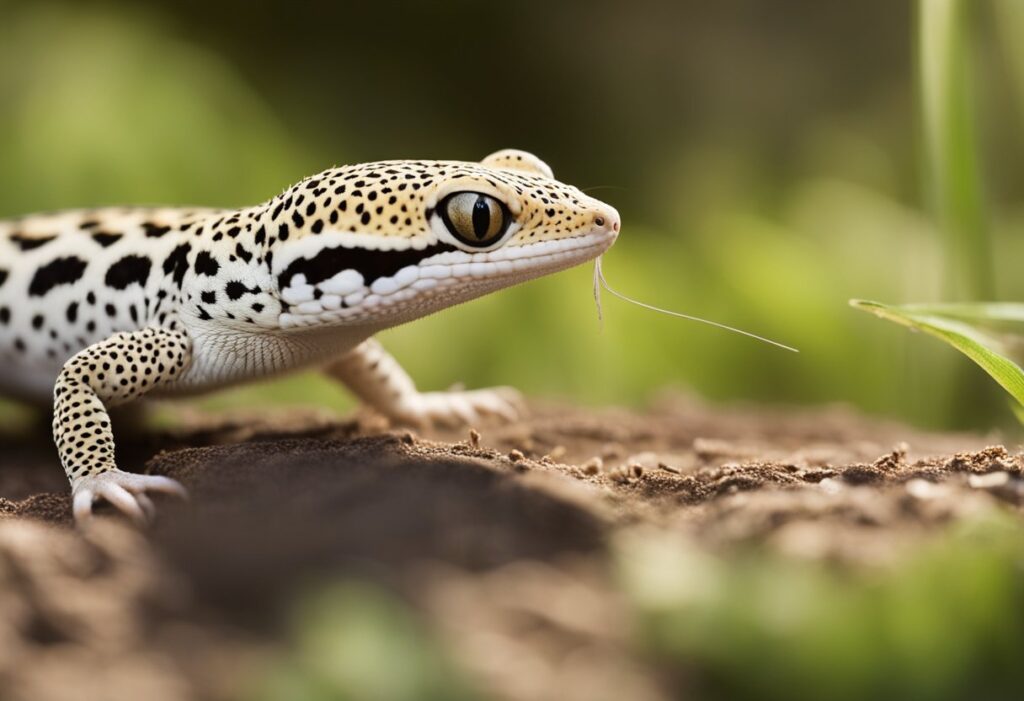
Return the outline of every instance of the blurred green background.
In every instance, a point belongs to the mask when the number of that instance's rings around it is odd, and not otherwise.
[[[610,283],[646,302],[720,320],[801,348],[797,356],[733,335],[606,300],[604,331],[596,320],[588,269],[575,270],[488,298],[386,334],[384,340],[423,386],[514,384],[530,394],[596,403],[639,403],[664,387],[690,388],[712,399],[792,403],[849,402],[868,411],[935,427],[985,427],[1009,420],[1004,401],[985,376],[953,351],[847,308],[850,296],[902,302],[977,298],[1024,299],[1021,274],[1024,172],[1021,120],[1024,103],[1024,14],[1015,0],[974,3],[949,26],[918,17],[913,3],[727,0],[715,3],[669,0],[484,3],[456,0],[437,2],[50,2],[0,0],[0,216],[50,209],[120,203],[246,205],[268,198],[301,177],[335,164],[403,157],[477,159],[503,146],[530,149],[552,164],[557,176],[617,206],[624,217],[623,235],[605,260]],[[222,407],[269,394],[283,401],[349,406],[345,393],[317,378],[307,376],[219,397],[211,403]]]

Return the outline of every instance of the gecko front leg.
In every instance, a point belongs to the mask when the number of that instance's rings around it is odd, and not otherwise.
[[[509,386],[469,391],[419,392],[413,381],[396,360],[375,339],[368,339],[325,369],[329,375],[341,381],[363,401],[391,419],[416,425],[436,423],[449,424],[472,424],[485,415],[495,415],[510,421],[514,420],[524,413],[524,403],[519,392]]]
[[[185,333],[156,328],[147,328],[138,331],[118,334],[86,348],[66,362],[55,384],[53,432],[62,464],[71,483],[75,518],[81,521],[91,516],[93,501],[102,498],[137,521],[144,521],[152,513],[152,504],[145,492],[152,490],[185,496],[185,490],[179,483],[167,477],[139,475],[118,470],[114,459],[114,442],[107,408],[131,401],[175,379],[187,368],[191,345]]]

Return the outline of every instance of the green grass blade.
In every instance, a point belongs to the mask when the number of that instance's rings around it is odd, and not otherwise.
[[[926,184],[930,195],[931,207],[945,235],[950,297],[974,300],[990,299],[994,296],[992,247],[981,186],[981,173],[972,109],[971,52],[973,8],[970,0],[918,0],[918,86],[924,141]]]
[[[865,300],[851,300],[850,306],[939,338],[955,348],[975,362],[1009,393],[1024,408],[1024,370],[1007,356],[1011,340],[1020,341],[1020,334],[1005,339],[984,329],[992,323],[1024,323],[1024,304],[969,304],[892,306]]]

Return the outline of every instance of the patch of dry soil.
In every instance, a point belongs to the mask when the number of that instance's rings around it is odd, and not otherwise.
[[[0,439],[0,697],[38,701],[63,698],[72,687],[78,700],[231,698],[281,641],[282,615],[294,594],[319,577],[336,574],[371,579],[397,592],[430,617],[466,666],[500,699],[594,698],[594,688],[627,689],[631,699],[660,699],[667,693],[626,654],[621,606],[607,580],[608,544],[614,534],[637,525],[680,531],[709,549],[725,550],[738,544],[763,543],[795,556],[883,564],[953,520],[987,509],[1022,510],[1024,457],[977,436],[924,434],[836,409],[801,412],[713,409],[690,400],[668,399],[642,413],[535,405],[530,419],[511,425],[421,434],[391,429],[373,416],[340,421],[307,412],[216,419],[192,417],[177,432],[120,437],[120,459],[181,480],[193,494],[189,503],[160,502],[160,518],[145,535],[115,517],[101,519],[83,532],[70,527],[69,496],[45,432]],[[484,651],[477,643],[483,630],[508,648]],[[493,665],[494,654],[529,665],[530,675],[513,665]],[[555,664],[570,654],[584,665]]]

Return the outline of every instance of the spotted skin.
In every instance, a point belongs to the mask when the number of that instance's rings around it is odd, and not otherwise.
[[[113,439],[108,409],[131,401],[172,381],[184,371],[191,356],[190,340],[185,332],[162,328],[147,327],[133,332],[123,332],[85,348],[66,362],[55,383],[53,429],[56,447],[75,494],[75,515],[86,516],[93,500],[79,498],[84,494],[106,497],[137,519],[144,520],[147,501],[138,502],[139,493],[148,488],[176,492],[173,481],[123,473],[116,469]]]
[[[136,519],[152,511],[146,490],[178,490],[176,483],[117,471],[106,408],[141,398],[195,394],[317,365],[348,386],[365,402],[397,421],[416,423],[473,421],[485,413],[513,418],[521,410],[515,393],[507,389],[454,393],[420,393],[401,367],[370,337],[380,331],[494,291],[592,259],[613,244],[620,226],[616,210],[554,179],[548,166],[531,154],[507,149],[476,163],[451,161],[387,161],[334,168],[306,179],[261,205],[235,210],[159,208],[121,208],[67,211],[0,222],[0,392],[18,399],[54,402],[54,437],[73,489],[76,517],[88,518],[94,499],[106,499]]]

